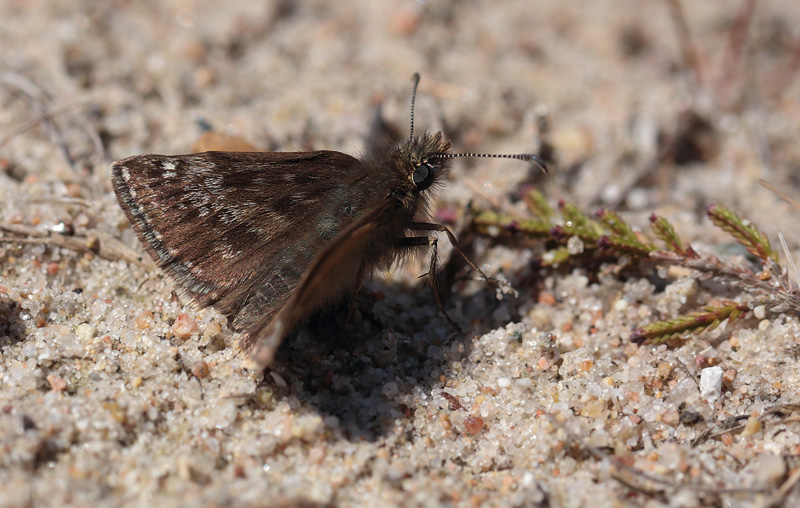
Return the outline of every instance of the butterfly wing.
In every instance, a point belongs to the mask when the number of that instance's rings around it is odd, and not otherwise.
[[[321,305],[327,299],[339,293],[341,289],[357,279],[357,274],[364,269],[364,260],[373,257],[367,254],[373,247],[377,230],[391,220],[391,214],[397,207],[398,203],[395,199],[387,198],[374,208],[360,217],[331,241],[315,258],[292,294],[277,314],[273,316],[265,316],[244,334],[243,349],[250,351],[250,362],[252,367],[265,368],[272,362],[275,352],[285,336],[305,315]]]
[[[348,224],[336,222],[336,215],[326,214],[323,228],[307,227],[319,223],[324,198],[348,182],[348,175],[360,168],[358,160],[338,151],[259,153],[231,152],[208,152],[186,155],[140,155],[112,164],[112,180],[119,202],[147,252],[176,283],[179,294],[199,306],[213,305],[226,315],[233,330],[248,330],[279,312],[321,249]]]

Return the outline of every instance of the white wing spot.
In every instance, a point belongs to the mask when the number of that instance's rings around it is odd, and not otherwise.
[[[242,254],[242,250],[239,250],[235,252],[229,247],[225,249],[225,250],[222,254],[222,258],[225,259],[233,259],[240,256]]]

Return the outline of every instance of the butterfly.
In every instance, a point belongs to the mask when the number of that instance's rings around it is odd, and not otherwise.
[[[242,332],[238,347],[248,355],[250,367],[268,368],[283,337],[312,312],[359,290],[364,279],[376,270],[389,268],[414,249],[427,246],[432,249],[429,281],[436,287],[437,233],[444,233],[462,256],[454,234],[445,226],[429,222],[429,205],[455,157],[493,157],[517,159],[537,164],[546,172],[544,161],[534,154],[503,155],[451,153],[451,144],[441,132],[415,134],[413,122],[414,101],[419,80],[416,73],[412,95],[410,134],[404,141],[372,144],[361,159],[336,151],[282,152],[209,152],[181,155],[139,155],[113,163],[110,174],[118,201],[146,251],[174,283],[179,296],[199,307],[213,306],[226,316],[231,329]],[[439,305],[443,309],[437,290],[433,292]]]

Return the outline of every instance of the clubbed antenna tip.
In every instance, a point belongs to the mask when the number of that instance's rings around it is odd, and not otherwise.
[[[544,173],[546,175],[550,174],[547,165],[542,158],[534,154],[492,154],[470,153],[445,153],[436,155],[437,158],[452,158],[465,157],[488,158],[500,158],[521,160],[527,162],[537,165]]]
[[[420,78],[420,73],[415,73],[412,78],[413,82],[413,86],[411,98],[410,126],[410,130],[409,139],[410,143],[413,139],[414,131],[414,115],[415,101],[417,90],[419,84]]]

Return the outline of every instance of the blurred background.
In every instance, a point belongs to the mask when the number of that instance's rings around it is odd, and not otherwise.
[[[626,3],[619,1],[555,2],[508,1],[504,2],[289,2],[14,2],[0,2],[0,39],[2,155],[17,177],[32,174],[52,176],[88,168],[103,181],[107,161],[145,152],[188,152],[200,133],[195,120],[202,117],[218,131],[242,137],[263,151],[329,148],[358,154],[378,104],[383,104],[384,117],[406,130],[411,74],[421,72],[419,127],[445,130],[458,150],[497,152],[540,151],[555,167],[554,177],[546,184],[586,205],[641,207],[666,204],[678,198],[746,200],[758,178],[796,186],[792,168],[797,167],[799,38],[800,6],[780,1]],[[485,186],[507,185],[525,179],[528,168],[506,163],[462,161],[478,169],[472,175]],[[41,143],[44,134],[61,139],[56,143]],[[34,123],[43,114],[49,119]]]

